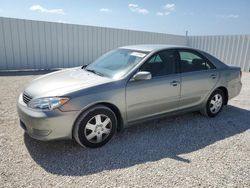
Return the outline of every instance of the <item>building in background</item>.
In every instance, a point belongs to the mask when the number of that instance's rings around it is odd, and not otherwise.
[[[171,44],[188,46],[197,48],[209,52],[226,63],[231,65],[240,66],[245,71],[249,71],[250,65],[250,35],[218,36],[189,36],[173,35],[161,33],[157,33],[120,29],[80,25],[57,23],[9,18],[0,17],[0,71],[11,70],[38,69],[48,69],[72,67],[91,63],[98,57],[104,53],[114,48],[127,45],[142,44]]]

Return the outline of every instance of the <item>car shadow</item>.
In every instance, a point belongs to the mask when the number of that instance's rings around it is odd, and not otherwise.
[[[225,107],[224,111],[214,118],[207,118],[202,116],[198,113],[191,113],[169,118],[152,121],[140,126],[134,126],[125,130],[124,132],[118,134],[106,145],[97,149],[93,149],[83,148],[71,141],[57,141],[43,142],[35,140],[24,134],[24,141],[30,155],[34,160],[38,164],[48,172],[55,174],[71,176],[79,176],[97,173],[102,171],[125,168],[152,161],[157,161],[166,158],[171,158],[181,162],[188,163],[193,162],[188,159],[181,157],[181,154],[189,153],[203,148],[216,142],[246,131],[250,128],[249,119],[250,111],[229,105]]]

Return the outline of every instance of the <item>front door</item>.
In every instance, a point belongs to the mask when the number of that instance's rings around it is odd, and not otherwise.
[[[179,105],[180,93],[180,75],[177,71],[177,67],[176,50],[165,50],[159,52],[155,54],[146,62],[142,65],[139,71],[149,71],[152,75],[152,79],[148,80],[134,81],[130,81],[127,83],[126,92],[127,116],[128,122],[131,122],[163,113],[172,111],[178,109]]]

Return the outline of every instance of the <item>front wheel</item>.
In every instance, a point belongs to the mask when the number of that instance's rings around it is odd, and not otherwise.
[[[225,100],[224,93],[222,90],[218,89],[216,89],[211,95],[208,100],[205,107],[204,108],[201,112],[205,115],[209,117],[214,117],[220,113],[223,108],[224,100]]]
[[[117,119],[115,114],[112,110],[107,107],[102,105],[98,105],[90,109],[83,114],[79,117],[75,124],[74,131],[74,137],[77,142],[82,146],[90,147],[91,148],[95,148],[100,147],[104,145],[111,139],[114,134],[116,130],[117,124]]]

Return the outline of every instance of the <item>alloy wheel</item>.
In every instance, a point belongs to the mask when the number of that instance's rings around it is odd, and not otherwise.
[[[103,114],[98,114],[91,118],[87,123],[84,130],[84,133],[87,140],[92,143],[99,143],[103,141],[108,137],[111,132],[112,127],[112,123],[111,119],[107,116]]]
[[[214,95],[210,101],[210,103],[209,108],[211,113],[215,114],[221,109],[223,102],[223,98],[221,94],[219,93],[218,93]]]

